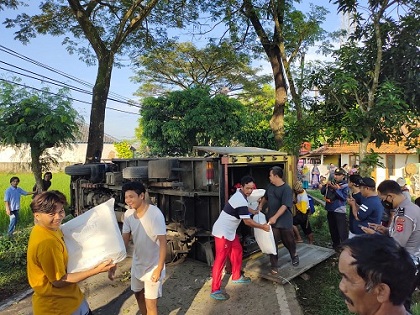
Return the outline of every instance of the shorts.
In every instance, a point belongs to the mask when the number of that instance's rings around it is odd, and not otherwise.
[[[297,211],[296,215],[293,218],[293,225],[298,226],[298,225],[301,226],[302,230],[306,236],[312,233],[312,230],[309,221],[308,213],[304,214],[302,212],[298,211]]]
[[[131,290],[136,293],[142,291],[144,288],[144,295],[146,299],[156,299],[162,296],[162,285],[166,274],[166,270],[165,268],[162,270],[160,280],[154,283],[151,279],[152,274],[155,268],[148,272],[139,279],[133,276],[131,278]]]

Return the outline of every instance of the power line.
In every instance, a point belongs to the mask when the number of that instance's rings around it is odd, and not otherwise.
[[[51,84],[62,88],[67,88],[74,91],[92,96],[94,94],[89,90],[85,90],[75,86],[67,84],[64,82],[59,81],[46,76],[42,75],[36,73],[22,68],[6,62],[0,60],[0,63],[2,63],[20,70],[25,71],[40,77],[40,78],[19,72],[13,70],[0,67],[0,69],[16,74],[33,79]],[[108,101],[109,100],[124,104],[139,108],[141,108],[141,105],[138,105],[129,101],[123,101],[108,97]]]
[[[43,90],[33,87],[22,84],[12,81],[1,78],[0,77],[0,81],[2,81],[12,84],[35,90],[40,92],[62,97],[62,96],[56,93],[45,90]],[[106,109],[112,110],[124,113],[137,115],[141,116],[140,115],[139,113],[130,112],[118,109],[112,107],[106,106]],[[72,97],[66,96],[66,98],[68,98],[70,100],[90,105],[92,103],[85,101],[80,100]]]
[[[50,71],[65,77],[82,85],[93,89],[93,84],[82,80],[66,73],[44,64],[26,56],[19,53],[0,44],[0,50],[6,53],[18,58],[36,65],[42,68]],[[109,97],[107,98],[110,100],[122,103],[141,108],[141,104],[135,102],[126,97],[113,92],[109,90],[109,95],[113,95],[113,98]],[[20,70],[29,71],[24,69],[20,68]],[[124,100],[125,101],[118,100],[117,98]],[[11,65],[15,68],[17,66]],[[48,78],[52,81],[54,79]],[[36,74],[40,76],[42,75]],[[35,74],[34,72],[31,73]]]

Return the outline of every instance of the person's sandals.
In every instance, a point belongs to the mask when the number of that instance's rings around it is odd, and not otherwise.
[[[272,268],[270,272],[272,276],[273,275],[277,275],[278,273],[278,269],[276,268]]]
[[[221,301],[229,299],[229,296],[225,293],[220,290],[213,292],[210,294],[211,298],[216,299],[214,300],[219,300]]]
[[[251,282],[251,279],[248,277],[246,277],[242,275],[241,276],[239,279],[233,280],[232,279],[232,283],[237,284],[246,284]]]
[[[298,266],[299,264],[299,256],[297,255],[293,257],[292,260],[292,265],[294,266]]]

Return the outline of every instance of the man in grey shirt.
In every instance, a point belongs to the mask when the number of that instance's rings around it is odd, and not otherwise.
[[[283,179],[283,169],[277,166],[275,166],[270,169],[269,177],[270,181],[265,194],[262,198],[257,210],[261,211],[265,203],[268,202],[268,211],[267,215],[268,223],[271,225],[276,245],[281,240],[283,244],[289,251],[292,261],[293,266],[299,266],[299,258],[296,251],[296,244],[293,232],[293,218],[291,210],[293,203],[293,192],[289,185],[286,184]],[[277,249],[277,255],[270,255],[271,271],[272,274],[278,274],[278,247]]]

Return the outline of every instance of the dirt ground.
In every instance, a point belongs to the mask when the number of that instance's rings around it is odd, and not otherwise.
[[[208,315],[217,314],[222,315],[265,314],[299,315],[303,314],[296,300],[295,289],[291,284],[283,285],[251,275],[252,284],[232,284],[227,274],[223,277],[223,286],[231,298],[227,301],[217,301],[210,298],[210,288],[211,284],[210,267],[199,261],[187,259],[181,264],[167,267],[167,273],[163,289],[163,297],[158,300],[159,314],[179,315],[183,314],[198,315]],[[119,264],[116,279],[112,282],[106,278],[106,274],[101,274],[83,281],[80,285],[86,296],[89,304],[94,314],[115,315],[135,315],[140,314],[134,297],[130,289],[129,271],[132,258],[128,258]],[[24,294],[0,305],[0,314],[27,315],[31,314],[31,295],[28,291],[25,298],[21,299]]]

